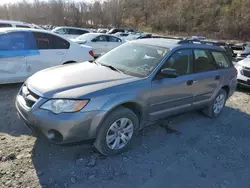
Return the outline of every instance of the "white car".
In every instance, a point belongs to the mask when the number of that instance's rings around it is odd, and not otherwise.
[[[45,30],[30,29],[16,28],[0,28],[0,84],[23,82],[28,77],[40,70],[54,66],[59,65],[76,62],[90,61],[94,60],[92,48],[88,46],[81,46],[69,40],[63,38],[57,35]]]
[[[238,84],[245,86],[250,87],[250,58],[248,57],[238,62],[235,66],[238,72],[237,78]]]
[[[130,34],[131,33],[118,32],[119,33],[115,33],[114,36],[121,38],[124,42],[126,39]]]
[[[88,33],[71,40],[77,43],[82,45],[82,44],[90,46],[93,48],[94,56],[94,57],[98,57],[105,53],[122,44],[123,42],[121,39],[112,35],[99,33]]]
[[[57,27],[51,31],[62,36],[69,39],[73,39],[81,35],[86,33],[90,33],[91,31],[91,30],[83,28],[71,27]]]
[[[18,21],[6,20],[0,20],[0,28],[10,27],[25,28],[31,28],[38,29],[42,29],[41,27],[34,24],[30,24],[25,22]]]

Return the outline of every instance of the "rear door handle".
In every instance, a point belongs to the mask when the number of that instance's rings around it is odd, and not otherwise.
[[[215,80],[220,80],[220,75],[217,75],[215,78]]]

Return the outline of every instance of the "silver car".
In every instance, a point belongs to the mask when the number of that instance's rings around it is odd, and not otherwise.
[[[128,42],[114,49],[93,62],[88,62],[59,66],[41,71],[30,77],[23,85],[16,98],[16,107],[20,115],[31,129],[40,132],[51,141],[58,144],[75,142],[87,139],[95,139],[94,145],[103,155],[111,155],[119,153],[127,149],[135,137],[137,132],[150,122],[158,120],[167,116],[196,109],[202,109],[209,117],[216,117],[221,113],[226,101],[234,93],[237,83],[236,78],[237,72],[227,56],[225,50],[217,46],[194,43],[190,40],[181,40],[157,39],[144,39]]]

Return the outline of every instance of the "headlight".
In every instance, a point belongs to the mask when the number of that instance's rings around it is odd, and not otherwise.
[[[50,100],[44,103],[40,108],[43,109],[48,110],[56,114],[59,114],[65,112],[75,112],[79,111],[86,106],[89,101],[90,100],[70,100],[60,99],[56,99],[54,100]]]
[[[240,69],[245,68],[243,66],[238,63],[235,65],[235,68],[239,69],[238,68]]]

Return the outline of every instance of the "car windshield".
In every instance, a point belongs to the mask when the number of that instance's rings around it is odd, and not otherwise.
[[[75,40],[86,40],[86,41],[93,38],[95,36],[97,36],[95,34],[91,33],[87,33],[82,35],[81,35],[75,38]]]
[[[130,43],[128,42],[118,47],[97,59],[96,62],[103,65],[115,67],[116,69],[120,70],[126,74],[127,74],[139,77],[146,77],[150,74],[166,55],[169,51],[169,49],[160,47],[142,44]]]

